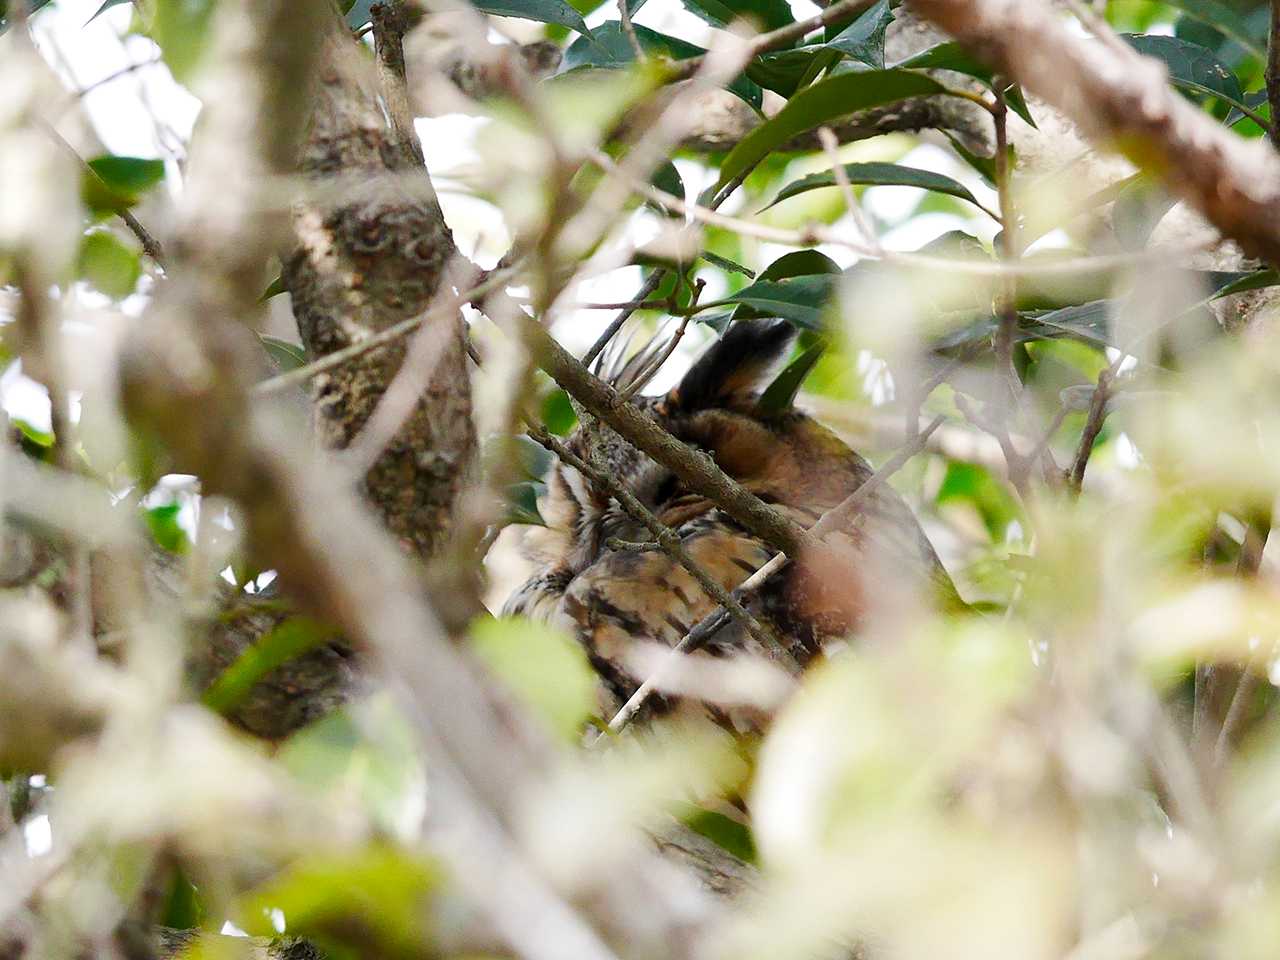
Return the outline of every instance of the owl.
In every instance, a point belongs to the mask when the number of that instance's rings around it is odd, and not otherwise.
[[[507,600],[503,614],[520,614],[562,626],[579,638],[606,691],[605,710],[625,702],[641,683],[631,655],[639,642],[675,646],[691,627],[718,606],[684,567],[664,552],[632,546],[653,538],[618,503],[572,466],[557,462],[551,467],[540,509],[547,526],[530,532],[524,548],[540,569]],[[672,435],[709,455],[720,469],[798,525],[808,528],[873,474],[868,463],[830,431],[797,409],[765,410],[758,392],[791,346],[795,329],[785,320],[739,320],[692,365],[677,387],[662,397],[636,397],[634,402]],[[747,609],[778,638],[788,666],[800,670],[834,641],[844,639],[871,607],[891,599],[914,603],[940,581],[951,582],[910,509],[888,485],[880,484],[847,523],[826,538],[821,556],[798,556],[743,601]],[[687,553],[725,588],[731,591],[777,552],[708,500],[686,488],[678,477],[598,422],[587,421],[567,440],[571,451],[617,478],[662,522],[677,533]],[[756,650],[748,632],[734,621],[713,636],[701,655],[724,656],[743,651],[779,658],[780,652]],[[644,358],[627,364],[613,379],[627,382],[644,363]],[[670,704],[657,697],[656,710]]]

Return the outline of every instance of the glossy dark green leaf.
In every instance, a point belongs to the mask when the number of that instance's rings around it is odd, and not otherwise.
[[[473,4],[481,11],[492,15],[517,18],[565,26],[590,38],[591,32],[579,12],[563,0],[472,0]]]
[[[1239,44],[1260,60],[1266,60],[1266,34],[1259,36],[1246,19],[1229,6],[1216,0],[1163,0],[1167,5],[1179,9],[1185,15],[1208,25]]]
[[[753,59],[746,69],[746,75],[760,86],[789,98],[801,87],[806,85],[806,79],[839,61],[840,53],[816,44],[763,54]]]
[[[686,9],[713,26],[725,27],[740,19],[745,19],[757,29],[767,31],[779,28],[794,22],[790,6],[785,0],[680,0]]]
[[[307,363],[305,351],[302,345],[264,334],[259,334],[259,338],[262,342],[265,350],[277,371],[283,373],[300,368]]]
[[[259,302],[264,302],[287,291],[282,275],[277,275],[259,297]]]
[[[695,318],[697,322],[704,324],[712,329],[719,335],[723,335],[733,321],[734,317],[734,311],[717,311],[719,312],[698,314]]]
[[[650,179],[651,185],[681,200],[685,199],[686,192],[682,177],[674,164],[669,159],[659,165]],[[675,212],[669,210],[657,200],[646,200],[645,203],[664,216],[679,216]]]
[[[971,77],[994,89],[994,72],[982,62],[974,58],[963,48],[952,40],[937,45],[910,57],[894,66],[902,68],[951,70]],[[1031,126],[1035,128],[1035,122],[1030,112],[1020,87],[1012,85],[1003,90],[1005,101],[1010,109]]]
[[[109,232],[95,230],[82,237],[77,263],[77,276],[104,294],[115,299],[121,299],[133,293],[142,272],[141,262],[138,252]]]
[[[91,22],[107,10],[120,5],[131,3],[131,0],[105,0],[94,13],[88,22]]]
[[[829,274],[839,274],[842,270],[833,259],[817,250],[799,250],[785,254],[771,262],[761,273],[758,280],[779,280],[810,275]]]
[[[878,162],[845,164],[843,169],[851,184],[864,185],[892,185],[916,187],[941,193],[960,198],[980,207],[980,203],[964,185],[945,175],[897,164]],[[828,171],[807,176],[786,185],[765,209],[790,198],[815,189],[834,186],[836,182],[834,172]]]
[[[778,414],[790,409],[803,383],[825,351],[828,344],[820,340],[804,351],[787,365],[769,385],[761,395],[757,405],[760,412],[766,416]]]
[[[752,168],[761,160],[796,136],[838,117],[857,111],[914,97],[941,93],[942,86],[927,76],[904,70],[883,70],[829,77],[797,93],[778,114],[753,130],[722,161],[718,183],[721,187]]]
[[[854,60],[876,69],[883,69],[885,65],[885,33],[894,16],[888,0],[880,0],[865,11],[839,33],[827,42],[826,46]]]
[[[1140,53],[1160,60],[1168,69],[1170,82],[1183,89],[1198,93],[1213,95],[1229,102],[1241,102],[1243,94],[1237,77],[1212,51],[1202,46],[1170,36],[1122,34],[1123,38]]]
[[[1262,89],[1254,92],[1244,94],[1241,103],[1256,114],[1260,114],[1262,110],[1268,106],[1268,96],[1266,90]],[[1234,104],[1223,122],[1228,127],[1234,126],[1249,115],[1238,106]]]
[[[611,69],[629,66],[635,59],[635,53],[619,22],[611,20],[600,26],[588,37],[580,37],[566,49],[561,66],[561,72],[584,68],[600,68]],[[704,48],[636,24],[636,34],[642,48],[649,55],[677,60],[688,59],[706,54]],[[734,80],[728,88],[757,110],[762,106],[763,95],[759,86],[744,75]]]
[[[796,277],[779,281],[759,280],[724,299],[747,306],[754,316],[778,317],[786,319],[799,327],[816,331],[822,330],[825,309],[836,287],[838,277],[827,274]]]
[[[1280,284],[1280,272],[1273,268],[1267,268],[1234,278],[1217,287],[1213,297],[1217,298],[1272,286]]]
[[[87,207],[96,215],[116,213],[137,203],[143,194],[163,180],[165,174],[164,163],[160,160],[125,156],[105,155],[87,161],[91,172],[86,172],[82,182],[82,196]]]
[[[332,627],[303,616],[294,616],[283,621],[263,635],[224,670],[202,696],[202,701],[209,709],[222,713],[232,710],[244,700],[256,684],[278,667],[334,638],[338,634]]]
[[[524,481],[509,486],[506,491],[507,514],[506,522],[510,524],[541,526],[546,526],[546,522],[540,513],[538,506],[538,498],[546,492],[545,484],[535,481]]]
[[[985,157],[971,151],[962,141],[949,131],[943,131],[944,136],[948,139],[956,153],[961,159],[982,176],[988,184],[994,185],[996,178],[996,166],[994,157]]]

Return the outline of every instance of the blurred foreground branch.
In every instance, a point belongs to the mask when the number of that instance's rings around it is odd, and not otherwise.
[[[1099,38],[1084,40],[1068,30],[1054,7],[1040,0],[909,0],[912,8],[944,29],[991,66],[1013,78],[1070,118],[1086,135],[1115,148],[1162,179],[1173,194],[1191,203],[1226,236],[1236,239],[1247,254],[1280,263],[1280,160],[1268,141],[1242,139],[1168,86],[1166,69],[1154,59],[1144,57],[1099,22],[1092,25]]]

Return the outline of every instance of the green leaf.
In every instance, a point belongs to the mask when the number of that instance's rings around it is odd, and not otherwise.
[[[246,698],[256,684],[281,665],[318,647],[337,636],[335,628],[306,617],[295,616],[285,620],[263,635],[218,676],[201,698],[206,707],[220,713],[231,711]]]
[[[758,410],[766,417],[784,412],[790,408],[803,383],[827,348],[825,341],[817,341],[784,368],[762,394],[757,405]]]
[[[946,473],[936,496],[936,502],[941,505],[957,501],[966,501],[972,505],[983,521],[992,540],[1003,543],[1008,525],[1019,517],[1019,511],[1016,503],[1003,485],[991,475],[989,471],[978,465],[953,461],[948,464]]]
[[[782,27],[794,22],[790,6],[785,0],[680,0],[686,9],[712,26],[727,27],[736,20],[747,19],[759,30],[768,31]]]
[[[885,69],[885,33],[894,16],[888,0],[879,0],[873,6],[864,12],[833,38],[826,43],[827,47],[836,50],[856,61],[876,69]]]
[[[717,188],[721,188],[796,136],[840,116],[860,110],[913,97],[942,93],[944,88],[929,77],[903,70],[884,70],[840,75],[827,78],[798,92],[778,114],[749,133],[725,158],[722,164]]]
[[[682,177],[674,164],[668,159],[659,165],[650,179],[651,185],[681,200],[685,200],[686,192]],[[646,199],[645,203],[663,216],[674,217],[679,215],[668,209],[658,201]]]
[[[177,521],[182,507],[176,503],[149,508],[144,511],[143,517],[153,541],[163,549],[171,553],[184,554],[190,549],[190,541],[186,532]]]
[[[749,827],[721,813],[691,805],[679,816],[683,823],[696,833],[711,841],[745,863],[753,864],[757,862],[757,853],[752,834]]]
[[[994,71],[973,57],[957,43],[949,40],[910,57],[894,66],[898,68],[951,70],[972,77],[994,91]],[[1020,87],[1015,84],[1007,87],[1002,92],[1009,108],[1032,127],[1036,126]]]
[[[611,20],[598,27],[590,37],[579,37],[565,51],[561,66],[561,73],[584,68],[614,69],[628,66],[635,61],[635,53],[619,22]],[[676,60],[688,59],[704,55],[706,49],[639,25],[635,25],[636,34],[642,48],[648,55]],[[763,95],[759,86],[745,76],[740,76],[728,85],[729,89],[758,111],[762,107]]]
[[[839,278],[824,274],[798,277],[779,281],[759,280],[724,299],[751,307],[751,315],[783,318],[804,329],[820,331],[824,328],[823,315]]]
[[[145,192],[163,180],[165,173],[164,164],[162,160],[123,156],[105,155],[87,161],[92,173],[86,172],[82,182],[82,196],[87,207],[96,215],[116,213],[137,203]]]
[[[700,255],[702,259],[711,264],[727,271],[739,274],[752,279],[757,275],[751,269],[728,258],[709,251],[704,250]]]
[[[299,368],[306,365],[306,356],[304,348],[298,344],[267,335],[259,334],[259,338],[271,361],[279,373],[285,373]]]
[[[810,275],[829,274],[838,274],[842,271],[837,263],[828,256],[816,250],[801,250],[788,253],[774,260],[760,273],[759,280],[779,280]]]
[[[507,486],[506,499],[508,510],[505,522],[509,524],[540,526],[547,525],[538,508],[538,499],[547,491],[544,483],[532,481],[523,481]]]
[[[562,389],[556,388],[547,394],[542,404],[541,411],[542,422],[550,432],[559,436],[566,436],[571,433],[579,421],[566,392]]]
[[[259,302],[265,302],[270,299],[287,291],[282,275],[277,275],[259,297]]]
[[[151,31],[152,39],[159,45],[164,60],[176,80],[181,83],[188,83],[202,60],[212,35],[212,22],[217,0],[157,0]]]
[[[204,906],[198,890],[191,882],[181,868],[174,868],[169,889],[159,916],[159,923],[163,926],[178,930],[193,929],[199,926],[205,915]]]
[[[563,0],[471,0],[479,10],[492,15],[524,19],[545,23],[562,25],[591,38],[592,34],[579,12]]]
[[[96,11],[87,23],[91,22],[107,10],[119,5],[131,3],[131,0],[105,0]]]
[[[1218,287],[1213,295],[1214,299],[1280,284],[1280,272],[1273,268],[1268,268],[1262,270],[1249,273],[1228,282]]]
[[[1184,15],[1204,23],[1237,43],[1251,54],[1261,60],[1266,60],[1265,37],[1259,38],[1246,20],[1232,8],[1215,0],[1163,0],[1167,5],[1181,10]]]
[[[515,456],[526,479],[533,482],[542,481],[555,459],[553,454],[529,436],[518,435],[507,439],[514,444]]]
[[[9,420],[10,425],[18,431],[24,442],[42,450],[51,450],[56,440],[55,434],[50,431],[41,430],[24,418],[14,417]]]
[[[242,900],[235,915],[235,923],[252,936],[278,937],[271,918],[278,909],[287,919],[289,936],[313,940],[325,956],[423,957],[423,944],[430,942],[430,932],[423,929],[429,895],[442,884],[442,874],[435,865],[384,843],[363,845],[349,855],[314,855],[300,859]]]
[[[521,618],[497,618],[477,621],[471,628],[471,647],[478,658],[545,722],[550,730],[570,743],[576,741],[586,721],[595,714],[597,707],[596,677],[581,646],[568,635],[548,625]]]
[[[916,187],[945,194],[965,200],[981,208],[981,204],[966,187],[952,178],[941,174],[897,164],[878,162],[844,164],[843,169],[851,184],[866,185],[892,185]],[[812,190],[836,185],[835,172],[829,171],[807,176],[786,185],[769,205],[762,209],[767,209],[787,199]]]
[[[1138,52],[1162,61],[1168,69],[1170,82],[1177,87],[1194,92],[1212,95],[1231,103],[1240,103],[1244,95],[1236,76],[1212,51],[1202,46],[1174,37],[1155,35],[1121,34],[1123,38]]]
[[[1056,310],[1034,317],[1030,324],[1032,331],[1046,332],[1050,335],[1063,334],[1074,336],[1099,345],[1109,345],[1112,339],[1110,325],[1116,306],[1113,300],[1097,300]]]
[[[82,239],[77,262],[77,275],[101,292],[115,299],[121,299],[133,293],[142,272],[140,257],[137,252],[109,232],[96,230],[85,235]]]
[[[978,155],[970,150],[950,131],[943,131],[944,135],[948,140],[958,156],[983,177],[988,184],[994,185],[996,178],[996,166],[994,157],[986,157]]]
[[[763,54],[753,59],[746,69],[746,76],[761,86],[788,98],[804,85],[808,77],[829,67],[840,59],[840,54],[821,45],[816,44]]]

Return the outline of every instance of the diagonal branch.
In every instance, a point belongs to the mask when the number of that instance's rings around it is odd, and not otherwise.
[[[1083,39],[1069,32],[1053,8],[1042,0],[910,0],[911,8],[944,29],[993,68],[1013,78],[1071,119],[1092,139],[1111,145],[1142,167],[1158,175],[1175,195],[1189,202],[1225,235],[1238,241],[1247,254],[1280,263],[1280,158],[1266,141],[1245,141],[1169,88],[1163,65],[1134,51],[1101,24],[1096,27],[1107,41]]]

